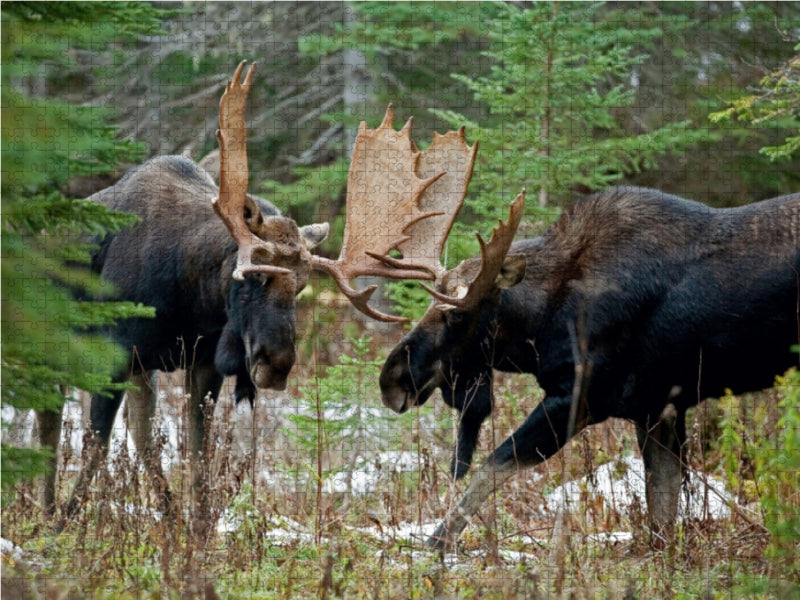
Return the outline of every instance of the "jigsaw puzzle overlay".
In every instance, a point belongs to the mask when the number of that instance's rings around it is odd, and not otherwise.
[[[775,597],[800,593],[798,307],[800,260],[797,51],[800,11],[796,3],[696,4],[472,3],[3,3],[3,43],[2,597],[324,598]]]

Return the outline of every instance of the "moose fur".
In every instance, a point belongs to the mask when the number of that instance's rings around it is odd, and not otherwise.
[[[421,404],[439,387],[446,403],[462,413],[452,468],[455,477],[466,475],[482,423],[492,410],[492,369],[532,373],[547,395],[516,431],[494,450],[473,478],[459,506],[448,516],[428,543],[443,548],[454,540],[491,492],[519,469],[536,465],[554,454],[581,428],[614,416],[635,422],[646,469],[646,494],[651,521],[656,529],[669,527],[676,519],[681,476],[681,454],[686,436],[684,418],[686,410],[705,398],[721,396],[727,388],[739,393],[771,387],[776,376],[799,362],[791,349],[800,339],[800,193],[737,208],[717,209],[650,189],[620,187],[592,195],[572,205],[542,237],[513,243],[497,285],[476,310],[462,311],[435,302],[419,323],[393,350],[382,369],[380,382],[384,404],[399,412]],[[445,293],[476,270],[476,259],[470,259],[446,275],[441,285]]]
[[[262,239],[274,242],[281,251],[270,261],[292,273],[270,276],[258,272],[237,282],[232,277],[237,255],[237,245],[211,206],[219,190],[207,172],[191,161],[174,155],[152,159],[129,173],[115,185],[94,195],[92,199],[114,210],[137,214],[141,220],[137,225],[102,239],[93,260],[92,270],[116,287],[116,298],[155,307],[156,317],[122,320],[105,332],[130,354],[130,360],[113,379],[119,382],[129,379],[140,387],[137,392],[128,392],[128,420],[138,450],[153,476],[164,484],[159,459],[150,455],[153,445],[151,422],[155,408],[157,371],[186,370],[186,391],[190,396],[187,446],[194,457],[201,451],[204,432],[203,399],[216,400],[224,375],[237,375],[236,401],[246,398],[252,402],[256,387],[283,389],[295,359],[295,297],[306,284],[310,271],[310,248],[324,239],[327,225],[298,228],[294,221],[281,216],[276,208],[264,200],[248,197],[244,216],[250,230]],[[110,396],[93,396],[89,420],[95,448],[100,449],[82,470],[66,512],[69,517],[78,510],[101,456],[106,455],[112,426],[124,394],[118,390]],[[56,446],[62,417],[54,413],[41,413],[39,419],[43,444]],[[54,480],[45,481],[44,507],[54,510]],[[169,509],[169,491],[162,485],[164,508]],[[195,468],[195,490],[199,485]]]

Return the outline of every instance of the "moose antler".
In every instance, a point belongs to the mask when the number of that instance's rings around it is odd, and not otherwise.
[[[440,156],[438,161],[444,163],[447,150],[459,136],[438,136],[426,152],[420,153],[410,136],[412,118],[398,132],[393,129],[394,108],[390,104],[378,129],[368,129],[365,122],[361,123],[353,148],[348,176],[346,205],[346,223],[341,253],[336,261],[317,256],[312,258],[314,267],[328,271],[354,306],[367,315],[380,320],[403,322],[407,319],[378,312],[367,304],[377,286],[356,290],[349,286],[349,280],[362,275],[381,276],[396,279],[416,279],[433,280],[438,272],[438,259],[445,239],[463,199],[463,195],[454,202],[456,195],[448,189],[436,187],[447,177],[430,157]],[[415,231],[413,241],[409,231],[414,226],[418,227],[423,223],[432,222],[429,226]],[[474,160],[474,147],[470,155],[461,162],[472,165]],[[388,255],[395,249],[403,253],[402,260]],[[420,163],[425,167],[425,177],[420,177]],[[461,131],[461,146],[467,148]],[[427,241],[421,242],[419,237],[427,237]]]
[[[255,264],[252,259],[258,251],[260,261],[268,262],[274,259],[276,251],[274,243],[260,239],[249,228],[245,220],[245,206],[249,176],[247,162],[245,108],[256,64],[252,64],[242,83],[241,77],[246,61],[242,61],[238,66],[220,101],[220,128],[216,133],[220,148],[220,167],[219,196],[213,200],[214,210],[225,224],[238,246],[237,265],[233,273],[233,279],[243,280],[245,274],[250,272],[281,273],[291,273],[290,270],[268,264]]]
[[[463,128],[440,135],[435,133],[430,147],[421,153],[410,137],[412,118],[398,132],[393,129],[394,108],[390,104],[378,129],[368,129],[362,121],[354,146],[348,175],[346,221],[343,245],[339,258],[335,261],[316,256],[312,257],[313,267],[328,271],[355,307],[368,316],[385,321],[406,321],[406,319],[381,313],[367,305],[377,285],[357,290],[350,287],[349,280],[361,275],[374,275],[397,279],[434,280],[437,288],[449,273],[441,263],[441,256],[448,234],[463,203],[472,173],[477,151],[477,142],[471,147],[467,144]],[[441,302],[463,308],[473,306],[494,286],[522,217],[525,191],[523,190],[511,204],[509,219],[495,228],[488,244],[478,235],[481,251],[481,260],[477,275],[467,284],[456,286],[456,296],[449,296],[423,284],[424,288]],[[403,256],[399,258],[389,255],[394,249]]]
[[[450,131],[443,135],[434,132],[433,140],[428,149],[418,155],[417,173],[424,178],[440,173],[440,178],[426,189],[419,202],[420,210],[430,213],[430,217],[412,223],[403,230],[408,238],[397,245],[403,256],[402,260],[383,258],[384,262],[401,267],[426,270],[439,279],[446,271],[441,262],[441,256],[446,240],[464,200],[472,173],[477,152],[478,142],[468,147],[463,127],[456,131]]]
[[[484,242],[480,234],[476,234],[480,245],[481,255],[480,267],[477,274],[468,285],[457,284],[455,288],[457,293],[455,297],[447,296],[424,284],[421,284],[433,297],[440,301],[458,308],[470,308],[475,306],[494,286],[519,225],[524,211],[525,189],[523,188],[510,206],[509,217],[506,222],[500,221],[493,231],[489,243]]]

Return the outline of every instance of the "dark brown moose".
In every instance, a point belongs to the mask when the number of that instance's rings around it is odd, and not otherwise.
[[[202,406],[205,397],[216,400],[224,375],[236,375],[236,400],[254,400],[255,387],[282,389],[295,360],[295,297],[306,284],[311,267],[329,272],[357,309],[384,322],[405,320],[373,310],[367,303],[375,287],[355,291],[348,280],[363,275],[381,275],[392,278],[435,279],[424,260],[410,265],[388,256],[395,248],[412,257],[405,229],[426,220],[435,221],[447,212],[450,226],[454,217],[450,195],[434,184],[440,179],[450,187],[463,165],[447,163],[448,156],[468,158],[470,172],[475,150],[467,148],[462,132],[439,136],[424,154],[410,145],[410,120],[400,135],[391,128],[391,106],[381,128],[369,131],[363,122],[353,148],[347,191],[347,227],[340,256],[336,261],[312,255],[308,251],[328,234],[327,223],[299,228],[265,200],[248,195],[245,110],[254,64],[242,81],[244,62],[240,63],[220,102],[219,159],[219,189],[203,167],[175,155],[153,159],[127,174],[119,183],[91,197],[114,210],[137,214],[142,222],[126,231],[104,237],[93,260],[92,270],[116,285],[117,297],[156,307],[156,319],[129,319],[109,328],[106,333],[131,353],[130,363],[115,379],[131,381],[139,389],[127,391],[128,423],[138,451],[158,487],[164,510],[171,509],[171,499],[158,458],[153,455],[152,419],[156,408],[157,371],[186,370],[186,390],[189,394],[188,447],[195,458],[201,451],[205,431]],[[123,398],[121,390],[110,397],[93,396],[89,421],[94,443],[87,447],[90,458],[81,472],[64,515],[68,519],[78,511],[101,459],[107,454],[111,428]],[[41,412],[38,416],[42,444],[56,450],[60,434],[61,414]],[[43,505],[50,514],[55,510],[55,477],[53,471],[45,480]],[[418,201],[424,192],[427,205],[406,213],[409,200]],[[202,487],[198,468],[194,468],[193,487],[197,498]],[[420,180],[409,158],[432,174]],[[389,210],[398,197],[403,199],[396,212]],[[459,185],[466,191],[466,178]]]
[[[499,223],[489,243],[481,242],[481,254],[446,272],[440,265],[423,264],[435,281],[432,305],[416,327],[392,350],[379,378],[383,402],[398,413],[421,405],[439,388],[446,403],[461,413],[451,470],[457,478],[468,473],[481,425],[493,409],[493,369],[534,374],[547,395],[518,429],[497,447],[475,473],[462,499],[427,542],[430,547],[449,547],[491,493],[517,472],[548,459],[582,428],[614,416],[635,422],[645,465],[648,512],[655,531],[667,533],[677,514],[687,409],[705,398],[721,396],[727,387],[737,393],[770,387],[776,375],[799,363],[791,349],[800,339],[800,193],[730,209],[716,209],[651,189],[619,187],[591,195],[572,205],[542,237],[511,243],[521,218],[524,192],[512,204],[508,221]],[[430,240],[416,240],[411,226],[405,244],[425,249]],[[444,218],[436,235],[439,250],[450,228]],[[462,198],[470,175],[462,184],[441,194]]]
[[[152,476],[161,482],[163,509],[170,509],[170,496],[165,484],[158,457],[152,456],[153,443],[151,420],[155,411],[156,372],[186,369],[186,391],[189,395],[188,451],[195,457],[201,451],[204,432],[203,403],[205,396],[216,400],[224,375],[237,375],[236,399],[253,398],[255,387],[283,389],[295,360],[295,297],[305,286],[312,267],[310,249],[326,237],[327,224],[298,227],[293,220],[282,216],[272,204],[246,194],[248,181],[244,111],[255,64],[242,81],[244,62],[240,63],[220,102],[220,183],[218,188],[208,173],[190,160],[175,156],[155,158],[128,173],[120,182],[90,198],[114,210],[136,214],[142,221],[130,228],[102,239],[91,268],[116,286],[117,297],[155,307],[155,319],[125,319],[106,332],[131,354],[130,363],[116,375],[115,381],[131,380],[140,390],[128,393],[128,421],[138,450]],[[78,511],[100,460],[107,452],[112,425],[123,398],[122,390],[107,396],[92,397],[89,430],[93,433],[92,456],[81,472],[64,516],[71,517]],[[57,447],[62,415],[43,413],[38,415],[43,446]],[[43,506],[51,513],[55,510],[54,473],[45,480]],[[199,487],[198,469],[194,469],[195,493]]]

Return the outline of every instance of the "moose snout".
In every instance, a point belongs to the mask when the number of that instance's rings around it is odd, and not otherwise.
[[[400,383],[404,370],[401,365],[391,357],[385,363],[380,375],[379,382],[383,404],[394,411],[401,414],[407,410],[410,406],[409,395]]]
[[[401,414],[410,408],[409,396],[405,391],[398,387],[394,387],[387,389],[382,389],[382,400],[384,405],[396,412]]]
[[[401,414],[412,408],[424,404],[440,383],[440,361],[434,361],[432,365],[425,365],[430,369],[422,370],[413,368],[402,359],[402,355],[392,354],[385,363],[380,375],[379,381],[383,405]]]
[[[420,389],[408,389],[402,385],[381,386],[381,394],[383,404],[397,413],[401,414],[412,408],[423,405],[428,399],[438,386],[438,382],[432,381]]]
[[[251,362],[250,375],[253,382],[258,388],[267,389],[282,390],[286,388],[288,376],[295,362],[296,356],[294,350],[269,351],[263,347],[255,350]]]

